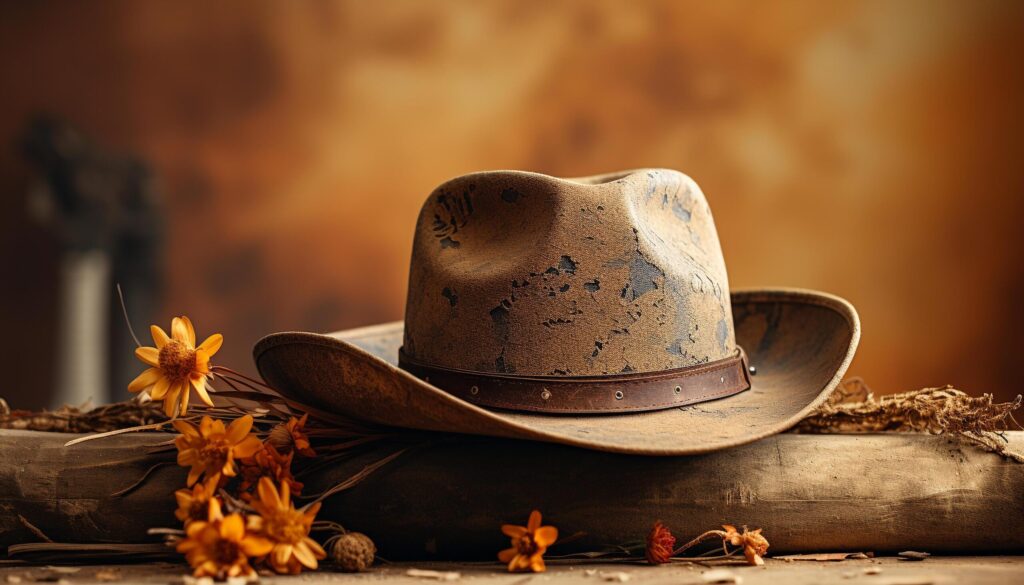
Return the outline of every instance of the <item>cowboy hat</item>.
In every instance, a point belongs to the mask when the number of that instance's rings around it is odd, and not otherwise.
[[[731,291],[714,223],[705,197],[693,180],[675,170],[645,169],[578,179],[561,179],[535,173],[508,171],[476,173],[452,179],[433,191],[419,215],[414,241],[405,321],[327,334],[288,332],[269,335],[255,344],[254,357],[261,376],[284,396],[328,413],[395,427],[548,441],[613,452],[658,455],[698,454],[739,445],[786,430],[824,401],[839,382],[855,352],[860,332],[857,312],[846,300],[819,292],[790,289]]]

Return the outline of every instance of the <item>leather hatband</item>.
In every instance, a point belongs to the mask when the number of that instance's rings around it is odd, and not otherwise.
[[[734,395],[750,388],[750,376],[744,352],[738,347],[736,354],[725,359],[683,368],[653,372],[625,373],[601,376],[524,376],[476,372],[439,367],[417,362],[399,350],[399,366],[413,375],[457,397],[479,406],[500,409],[560,414],[593,414],[649,411],[676,407]]]

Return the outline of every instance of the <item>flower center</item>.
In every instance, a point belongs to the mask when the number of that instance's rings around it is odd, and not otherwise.
[[[230,447],[224,439],[211,439],[199,448],[199,458],[204,464],[207,469],[220,469],[226,464],[228,451]]]
[[[191,503],[188,514],[190,520],[206,521],[208,515],[209,503],[204,500],[194,499]]]
[[[232,565],[237,561],[240,555],[239,547],[237,543],[224,539],[219,539],[213,548],[213,556],[219,565]]]
[[[188,377],[196,369],[196,351],[189,348],[184,344],[176,340],[171,340],[160,349],[158,359],[159,366],[166,377],[173,381],[180,381]]]
[[[519,538],[516,543],[516,547],[517,551],[520,555],[529,556],[536,552],[537,548],[530,534],[525,534]]]
[[[281,543],[295,544],[299,542],[307,533],[303,524],[303,513],[296,511],[287,511],[281,510],[264,519],[267,521],[267,534],[274,540]]]

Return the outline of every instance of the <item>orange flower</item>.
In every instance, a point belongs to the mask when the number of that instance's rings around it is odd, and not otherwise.
[[[544,572],[546,568],[543,556],[547,548],[557,540],[558,534],[557,528],[550,526],[541,526],[541,514],[537,509],[530,514],[527,526],[503,525],[501,529],[504,534],[511,538],[511,548],[503,550],[497,554],[501,562],[508,563],[508,571],[512,572],[529,570],[535,572]]]
[[[294,451],[306,457],[315,457],[316,455],[304,430],[308,417],[308,412],[299,419],[292,417],[285,423],[275,426],[271,431],[268,437],[268,441],[280,454],[289,454]]]
[[[645,557],[650,564],[661,564],[668,563],[673,554],[676,539],[668,529],[660,521],[656,521],[647,537],[646,542]]]
[[[311,569],[317,569],[318,560],[326,557],[326,552],[316,541],[309,537],[312,524],[320,507],[320,502],[302,509],[294,509],[287,482],[282,483],[280,492],[269,478],[261,477],[257,489],[259,499],[252,502],[252,506],[259,515],[248,516],[249,529],[264,536],[272,542],[273,549],[268,558],[269,565],[278,573],[299,573],[302,566]]]
[[[264,476],[269,477],[277,483],[286,482],[293,494],[299,495],[305,484],[296,480],[292,474],[291,467],[294,451],[285,456],[280,454],[268,441],[263,444],[262,448],[251,457],[241,460],[241,479],[238,489],[241,498],[247,501],[251,498],[251,492],[256,488],[260,478]]]
[[[245,415],[235,420],[226,428],[222,421],[203,416],[198,428],[184,420],[176,420],[172,423],[181,434],[175,440],[175,444],[179,451],[177,461],[180,466],[191,466],[187,481],[187,486],[192,486],[204,472],[209,478],[219,473],[231,478],[236,475],[234,459],[252,456],[262,445],[261,441],[249,432],[253,424],[252,415]]]
[[[175,492],[175,497],[178,504],[178,508],[175,513],[176,517],[187,525],[194,521],[202,521],[207,519],[210,501],[215,497],[220,479],[220,474],[215,474],[202,483],[196,483],[191,490],[187,489],[180,489]]]
[[[766,553],[769,547],[769,543],[765,537],[761,534],[761,529],[757,529],[749,532],[746,526],[743,527],[743,533],[739,533],[733,525],[722,525],[725,532],[723,539],[723,544],[727,543],[736,546],[742,546],[744,550],[744,554],[749,565],[764,565],[763,557]]]
[[[195,577],[210,577],[219,580],[240,576],[254,576],[255,572],[248,561],[249,557],[258,557],[268,554],[273,546],[271,542],[259,536],[247,533],[242,516],[236,513],[231,514],[226,517],[222,515],[220,503],[215,497],[209,501],[209,510],[207,520],[191,522],[186,529],[186,536],[177,546],[177,551],[185,554]]]
[[[190,387],[194,389],[202,401],[209,406],[214,406],[207,390],[207,378],[210,374],[209,359],[221,348],[223,336],[215,333],[197,347],[193,325],[186,316],[173,318],[170,337],[157,325],[151,325],[151,332],[156,347],[140,347],[136,349],[136,356],[150,367],[132,381],[127,388],[132,393],[146,391],[153,400],[163,400],[165,414],[170,417],[187,413],[190,392]]]

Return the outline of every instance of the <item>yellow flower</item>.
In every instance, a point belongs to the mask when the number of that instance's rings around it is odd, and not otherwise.
[[[209,504],[216,494],[221,474],[215,474],[202,483],[196,483],[191,490],[187,489],[179,489],[174,493],[179,508],[175,511],[176,517],[187,525],[194,521],[201,521],[207,519],[208,515]]]
[[[257,488],[259,498],[251,504],[259,515],[249,515],[248,520],[248,529],[265,537],[273,543],[273,549],[268,558],[269,565],[278,573],[298,573],[301,569],[300,565],[310,569],[317,569],[318,560],[326,557],[326,552],[316,541],[309,537],[312,524],[320,507],[320,502],[302,509],[295,509],[291,500],[288,482],[283,482],[279,491],[268,477],[262,477]]]
[[[254,576],[255,572],[249,562],[249,557],[258,557],[268,554],[273,546],[271,542],[259,536],[247,533],[242,516],[236,513],[223,517],[219,500],[215,498],[209,501],[209,511],[206,521],[196,521],[189,524],[186,529],[186,536],[177,546],[177,551],[185,554],[195,577],[211,577],[218,580],[241,576]]]
[[[140,347],[136,349],[136,356],[150,367],[131,382],[128,387],[129,391],[135,393],[146,390],[153,400],[163,400],[165,413],[170,417],[186,414],[189,400],[190,387],[195,389],[201,400],[209,406],[214,406],[207,390],[207,378],[210,374],[209,360],[221,347],[224,338],[219,334],[212,335],[196,348],[195,332],[191,321],[185,316],[173,318],[170,337],[157,325],[151,325],[151,331],[156,347]]]
[[[764,565],[763,557],[766,553],[769,547],[769,543],[765,537],[761,534],[761,528],[749,532],[746,526],[743,527],[743,533],[738,533],[734,525],[722,525],[725,532],[723,536],[723,541],[734,546],[742,546],[748,564],[753,565]]]
[[[203,416],[198,428],[187,421],[176,420],[172,423],[181,434],[175,440],[175,444],[179,451],[177,461],[180,466],[191,466],[187,481],[187,486],[192,486],[204,472],[209,477],[219,474],[229,477],[234,477],[236,473],[234,459],[250,457],[261,448],[262,443],[256,436],[249,433],[253,423],[252,415],[245,415],[235,420],[226,428],[222,421]]]
[[[534,572],[544,572],[546,568],[543,556],[547,548],[557,540],[558,534],[557,528],[550,526],[541,526],[541,513],[535,509],[530,515],[527,526],[507,525],[502,525],[502,532],[511,539],[512,548],[506,549],[499,552],[498,557],[501,562],[508,563],[508,571],[512,572],[530,570]]]

